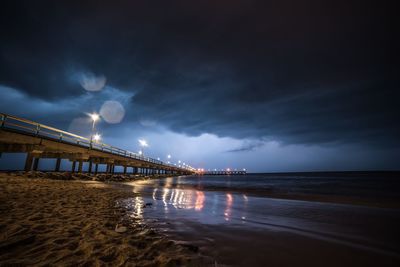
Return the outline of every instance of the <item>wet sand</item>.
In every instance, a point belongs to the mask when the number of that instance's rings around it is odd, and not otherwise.
[[[300,231],[284,229],[279,226],[266,228],[229,226],[223,225],[210,225],[197,223],[193,221],[179,219],[179,223],[172,220],[166,220],[162,223],[157,223],[159,228],[164,227],[171,239],[183,240],[199,247],[200,251],[214,258],[217,266],[313,266],[317,267],[322,266],[358,266],[362,267],[369,266],[399,266],[400,260],[400,254],[389,251],[369,247],[367,242],[363,245],[359,246],[347,241],[311,233],[307,233]]]
[[[133,191],[121,190],[102,182],[84,181],[64,181],[39,178],[30,178],[13,174],[0,173],[0,265],[15,265],[24,266],[28,265],[49,266],[61,265],[66,266],[76,265],[85,266],[201,266],[206,264],[190,246],[176,244],[134,218],[127,218],[125,210],[116,206],[117,200],[134,196]]]

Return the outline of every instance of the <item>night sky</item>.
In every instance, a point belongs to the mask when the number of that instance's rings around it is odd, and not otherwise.
[[[394,28],[394,8],[382,1],[371,4],[366,1],[311,1],[307,0],[249,1],[39,1],[2,1],[0,12],[0,111],[30,119],[86,136],[90,135],[91,124],[86,113],[97,112],[103,117],[96,127],[106,143],[134,151],[139,151],[138,139],[145,138],[150,146],[144,151],[147,155],[164,160],[171,153],[173,162],[181,160],[200,168],[246,168],[252,172],[346,170],[394,170],[400,167],[399,85],[398,34]]]

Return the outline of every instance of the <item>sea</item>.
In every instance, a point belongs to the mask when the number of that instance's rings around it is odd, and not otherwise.
[[[400,178],[398,172],[332,172],[328,173],[289,173],[233,175],[200,175],[172,177],[128,183],[133,193],[131,198],[122,200],[119,204],[124,207],[135,223],[140,222],[178,242],[186,242],[198,248],[200,252],[214,260],[213,264],[223,266],[292,266],[296,265],[296,258],[309,266],[400,266],[400,237],[398,228],[400,224]],[[326,261],[327,256],[331,261]],[[284,257],[288,254],[293,256]]]

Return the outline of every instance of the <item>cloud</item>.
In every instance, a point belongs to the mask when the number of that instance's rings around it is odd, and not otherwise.
[[[46,100],[31,96],[14,88],[0,85],[0,104],[1,112],[3,112],[29,119],[64,129],[68,129],[77,134],[88,135],[91,128],[91,123],[86,113],[98,112],[102,115],[103,121],[109,123],[118,123],[122,120],[126,112],[124,106],[129,102],[133,94],[124,92],[112,87],[107,86],[100,92],[93,93],[83,92],[79,97],[72,96],[54,101]],[[107,124],[102,124],[103,129],[107,129]]]
[[[239,147],[225,151],[228,152],[248,152],[253,151],[265,145],[265,143],[260,141],[249,141],[245,142]]]
[[[99,110],[104,101],[119,101],[125,110],[124,124],[132,127],[138,122],[157,122],[157,126],[187,136],[200,136],[205,133],[236,139],[244,139],[277,141],[281,144],[323,145],[355,143],[372,144],[379,146],[398,146],[399,127],[397,101],[399,97],[398,67],[390,59],[396,48],[388,28],[389,17],[385,8],[377,9],[365,3],[361,10],[355,0],[337,4],[333,7],[319,3],[289,0],[281,2],[255,1],[216,2],[205,1],[201,3],[181,2],[152,4],[147,2],[123,1],[116,4],[99,3],[92,1],[77,4],[71,1],[42,5],[26,2],[24,10],[11,4],[3,8],[0,18],[4,41],[0,43],[0,83],[40,102],[44,106],[58,103],[54,110],[62,109],[78,116],[80,111],[90,112]],[[71,78],[71,74],[79,73],[92,73],[80,82]],[[8,107],[11,111],[24,113],[16,108]],[[86,89],[83,94],[82,83]]]
[[[98,76],[94,75],[95,74],[88,72],[90,73],[83,73],[80,75],[79,81],[81,85],[85,90],[90,91],[100,91],[105,86],[106,82],[106,77],[102,75]]]

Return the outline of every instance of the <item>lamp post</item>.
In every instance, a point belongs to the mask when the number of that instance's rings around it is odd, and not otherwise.
[[[95,124],[98,119],[99,121],[100,116],[96,113],[92,113],[91,115],[90,113],[90,116],[92,120],[92,132],[93,132],[95,128]]]
[[[93,137],[93,140],[96,142],[100,141],[101,137],[101,134],[100,136],[97,132]]]
[[[144,147],[148,147],[148,145],[147,141],[143,139],[139,139],[138,141],[141,148],[141,155],[144,156]]]
[[[95,139],[95,141],[101,140],[100,139],[100,135],[96,134],[94,134],[95,126],[96,121],[98,121],[100,117],[97,113],[93,113],[88,115],[91,117],[92,121],[92,132],[90,140],[90,146],[92,146],[93,139]],[[93,137],[97,136],[97,140]]]

